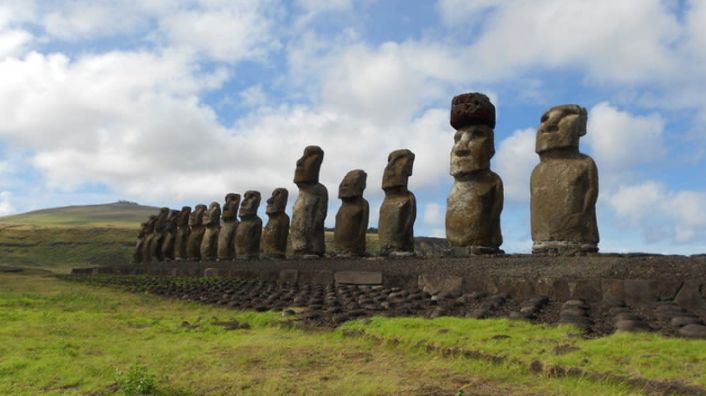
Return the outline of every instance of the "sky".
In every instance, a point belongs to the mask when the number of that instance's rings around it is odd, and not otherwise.
[[[496,105],[495,152],[491,167],[504,180],[505,198],[502,225],[506,252],[528,252],[531,248],[529,221],[529,174],[538,161],[533,140],[542,113],[554,105],[576,103],[589,109],[588,133],[581,139],[580,150],[594,158],[599,170],[600,189],[597,210],[601,252],[706,253],[706,1],[648,0],[321,0],[115,0],[0,0],[0,216],[42,208],[125,200],[175,208],[222,200],[227,192],[262,191],[263,202],[277,186],[290,190],[289,212],[298,191],[292,181],[295,165],[306,145],[317,144],[326,152],[320,176],[330,195],[327,225],[332,227],[339,204],[337,187],[348,170],[363,169],[369,174],[365,196],[370,203],[370,226],[376,226],[382,197],[381,178],[389,151],[407,147],[417,155],[409,185],[419,202],[415,235],[444,236],[445,201],[453,180],[448,171],[454,131],[449,124],[450,98],[463,92],[484,92]]]

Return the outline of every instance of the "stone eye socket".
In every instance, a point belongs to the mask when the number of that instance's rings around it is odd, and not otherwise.
[[[454,138],[454,142],[457,143],[460,141],[462,134],[461,132],[457,132],[456,134],[455,132]]]
[[[542,123],[548,121],[549,117],[548,114],[543,114],[541,118],[541,121]]]

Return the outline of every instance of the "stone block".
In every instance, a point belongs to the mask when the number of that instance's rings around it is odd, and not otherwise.
[[[569,282],[565,281],[567,280],[552,278],[539,278],[535,284],[535,294],[545,296],[556,301],[565,301],[571,298],[571,291],[569,287]]]
[[[423,274],[418,277],[418,287],[424,291],[433,295],[436,294],[460,295],[462,291],[463,279],[458,276],[444,276]]]
[[[586,279],[584,280],[580,280],[573,282],[568,282],[570,292],[571,292],[571,299],[580,299],[589,302],[600,302],[603,298],[600,279]]]
[[[295,283],[298,281],[298,277],[299,273],[297,270],[291,269],[280,270],[278,278],[279,282],[288,283]]]
[[[706,301],[702,293],[704,287],[700,281],[685,281],[681,288],[675,297],[674,302],[683,308],[696,313],[706,314]]]
[[[625,295],[624,284],[623,280],[617,279],[601,279],[601,288],[603,296],[602,300],[606,303],[612,305],[619,305],[625,302]]]
[[[625,303],[629,305],[646,305],[657,301],[657,296],[656,281],[652,280],[629,279],[624,281],[624,289]]]
[[[334,274],[334,279],[336,284],[368,285],[382,285],[383,281],[382,272],[372,271],[339,271]]]
[[[219,270],[218,268],[206,268],[205,270],[204,268],[203,276],[206,277],[216,277],[220,275]]]

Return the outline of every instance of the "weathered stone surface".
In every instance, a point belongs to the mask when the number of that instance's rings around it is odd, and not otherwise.
[[[201,256],[200,248],[205,232],[204,217],[207,213],[207,209],[205,205],[199,203],[194,209],[190,216],[189,222],[190,230],[187,246],[187,258],[190,260],[200,260]]]
[[[684,337],[693,338],[706,339],[706,326],[699,324],[688,324],[678,330],[678,334]]]
[[[220,226],[221,209],[218,202],[212,202],[209,206],[203,221],[205,228],[205,230],[200,249],[201,257],[204,260],[215,260],[217,256],[217,252],[219,236]]]
[[[408,252],[414,252],[414,235],[413,228],[416,217],[416,198],[408,189],[408,179],[412,174],[415,155],[410,150],[402,149],[391,152],[388,157],[388,162],[383,175],[382,187],[385,192],[385,197],[381,205],[379,215],[378,234],[381,254]]]
[[[452,295],[456,295],[461,293],[463,289],[463,279],[458,276],[447,276],[427,274],[423,274],[418,277],[418,287],[423,291],[433,295],[439,294]]]
[[[601,289],[601,281],[598,279],[584,279],[573,282],[568,282],[571,293],[571,298],[575,299],[579,299],[590,302],[599,302],[604,298]]]
[[[299,189],[299,194],[294,205],[290,230],[290,236],[293,252],[298,255],[313,255],[322,256],[325,252],[324,222],[327,214],[328,204],[328,193],[326,187],[319,183],[319,173],[324,154],[323,150],[317,146],[307,146],[302,157],[297,162],[294,179]]]
[[[157,216],[154,226],[153,238],[150,245],[150,255],[152,260],[159,261],[164,261],[162,246],[165,236],[165,231],[167,222],[170,212],[169,208],[163,207]]]
[[[279,271],[278,278],[278,280],[283,283],[293,284],[297,282],[298,281],[298,277],[299,271],[294,269],[287,269]]]
[[[632,279],[624,281],[624,291],[625,303],[629,305],[645,305],[657,301],[657,293],[656,289],[657,281],[651,280],[646,280]]]
[[[219,260],[231,260],[235,258],[235,238],[239,224],[237,217],[241,198],[239,194],[229,193],[225,197],[225,201],[221,217],[222,221],[221,227],[218,238],[217,256]]]
[[[249,259],[258,258],[260,253],[260,242],[262,230],[262,220],[257,216],[257,212],[261,199],[260,193],[256,191],[247,191],[244,195],[239,214],[240,216],[240,223],[235,237],[236,245],[236,254],[238,258],[242,258]]]
[[[141,263],[143,260],[143,256],[145,240],[147,232],[147,222],[141,223],[133,256],[133,263]]]
[[[494,154],[494,106],[484,94],[472,93],[456,96],[452,102],[452,126],[457,130],[455,135],[450,157],[450,173],[455,180],[447,200],[446,227],[447,239],[452,246],[464,246],[474,248],[471,252],[482,253],[493,253],[499,250],[502,240],[500,225],[500,215],[503,205],[503,184],[499,176],[490,170],[490,160]]]
[[[368,271],[340,271],[333,274],[336,285],[346,284],[355,285],[381,285],[383,282],[383,277],[382,272]]]
[[[179,212],[171,209],[165,225],[164,238],[162,245],[162,254],[165,261],[170,261],[175,259],[174,250],[175,252],[175,243],[177,231],[177,221]]]
[[[363,197],[363,192],[366,186],[367,174],[361,170],[354,170],[347,173],[339,187],[339,197],[342,201],[342,205],[336,215],[334,235],[334,244],[338,253],[348,255],[364,255],[366,248],[366,232],[368,227],[369,211],[369,204]]]
[[[706,302],[701,293],[701,289],[704,287],[700,281],[686,281],[675,297],[674,302],[680,306],[692,312],[706,313]]]
[[[155,228],[155,224],[157,220],[157,216],[153,215],[148,218],[148,220],[145,225],[144,232],[144,240],[142,246],[142,253],[141,255],[143,263],[150,263],[152,260],[152,255],[151,253],[152,249],[151,245],[155,237],[154,232]]]
[[[175,241],[175,250],[174,252],[175,260],[182,260],[188,258],[187,250],[190,232],[189,220],[191,215],[191,208],[187,206],[184,206],[179,213],[177,219],[177,231]]]
[[[531,224],[534,253],[547,253],[570,254],[597,251],[599,238],[595,212],[595,205],[598,194],[598,174],[596,165],[590,157],[579,152],[579,137],[586,134],[587,110],[577,105],[564,105],[551,108],[543,115],[537,132],[536,151],[540,157],[540,162],[533,170],[530,183],[531,187]]]
[[[495,108],[488,97],[481,93],[468,93],[455,96],[452,100],[450,119],[451,126],[455,129],[460,129],[467,126],[474,125],[486,125],[491,128],[495,128]]]
[[[203,276],[206,277],[216,277],[220,275],[220,269],[216,268],[206,268],[204,271]]]
[[[277,188],[272,192],[272,196],[267,201],[266,213],[268,217],[268,221],[262,232],[262,249],[265,256],[271,258],[285,258],[286,254],[290,220],[285,211],[288,198],[288,191],[284,188]]]

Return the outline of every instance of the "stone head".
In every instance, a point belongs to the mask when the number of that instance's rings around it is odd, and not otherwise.
[[[139,232],[138,236],[139,238],[144,237],[144,236],[147,231],[147,222],[144,222],[140,224]]]
[[[237,215],[240,204],[241,196],[235,193],[228,193],[225,197],[225,202],[223,207],[222,218],[225,219],[234,219]]]
[[[169,215],[171,211],[170,209],[166,207],[161,207],[155,223],[155,231],[161,232],[164,228],[168,219]]]
[[[180,212],[176,210],[170,210],[167,220],[168,223],[174,224],[176,223]]]
[[[391,152],[388,157],[388,162],[383,174],[382,188],[385,189],[400,187],[406,187],[408,183],[408,179],[412,174],[415,155],[409,149],[399,149]]]
[[[284,212],[287,204],[288,198],[288,190],[284,188],[276,188],[272,193],[271,197],[267,200],[266,213],[268,214],[272,214]]]
[[[318,146],[307,146],[304,150],[303,156],[297,161],[294,179],[294,183],[298,184],[301,183],[318,183],[319,179],[319,174],[324,155],[323,150]]]
[[[177,225],[180,227],[184,227],[188,226],[189,220],[191,213],[191,207],[187,206],[184,206],[179,213],[177,221]]]
[[[189,223],[192,227],[194,226],[198,226],[203,225],[204,216],[207,214],[207,210],[206,206],[202,204],[199,204],[195,206],[194,210],[191,214]]]
[[[258,208],[260,204],[261,198],[261,194],[257,191],[248,191],[244,194],[240,209],[239,214],[241,218],[248,216],[256,216]]]
[[[363,170],[357,169],[359,170],[353,170],[347,173],[340,184],[338,197],[341,199],[361,197],[366,186],[367,174]]]
[[[457,130],[466,127],[474,125],[485,125],[491,128],[495,128],[495,108],[488,97],[481,93],[466,93],[454,97],[452,101],[450,119],[450,123],[453,128]]]
[[[145,233],[150,233],[154,232],[156,221],[157,223],[157,216],[155,215],[151,215],[146,223]]]
[[[461,128],[457,130],[454,136],[454,144],[451,151],[450,160],[450,174],[455,177],[490,168],[490,161],[495,152],[494,143],[494,132],[492,128],[486,125],[474,125]]]
[[[537,131],[536,140],[536,151],[538,154],[557,149],[574,148],[578,151],[579,138],[586,134],[587,120],[587,112],[585,108],[577,105],[561,105],[550,108],[542,115],[540,125]]]
[[[210,204],[207,212],[204,218],[205,222],[210,223],[218,222],[221,216],[221,210],[220,205],[219,203],[214,201]]]

